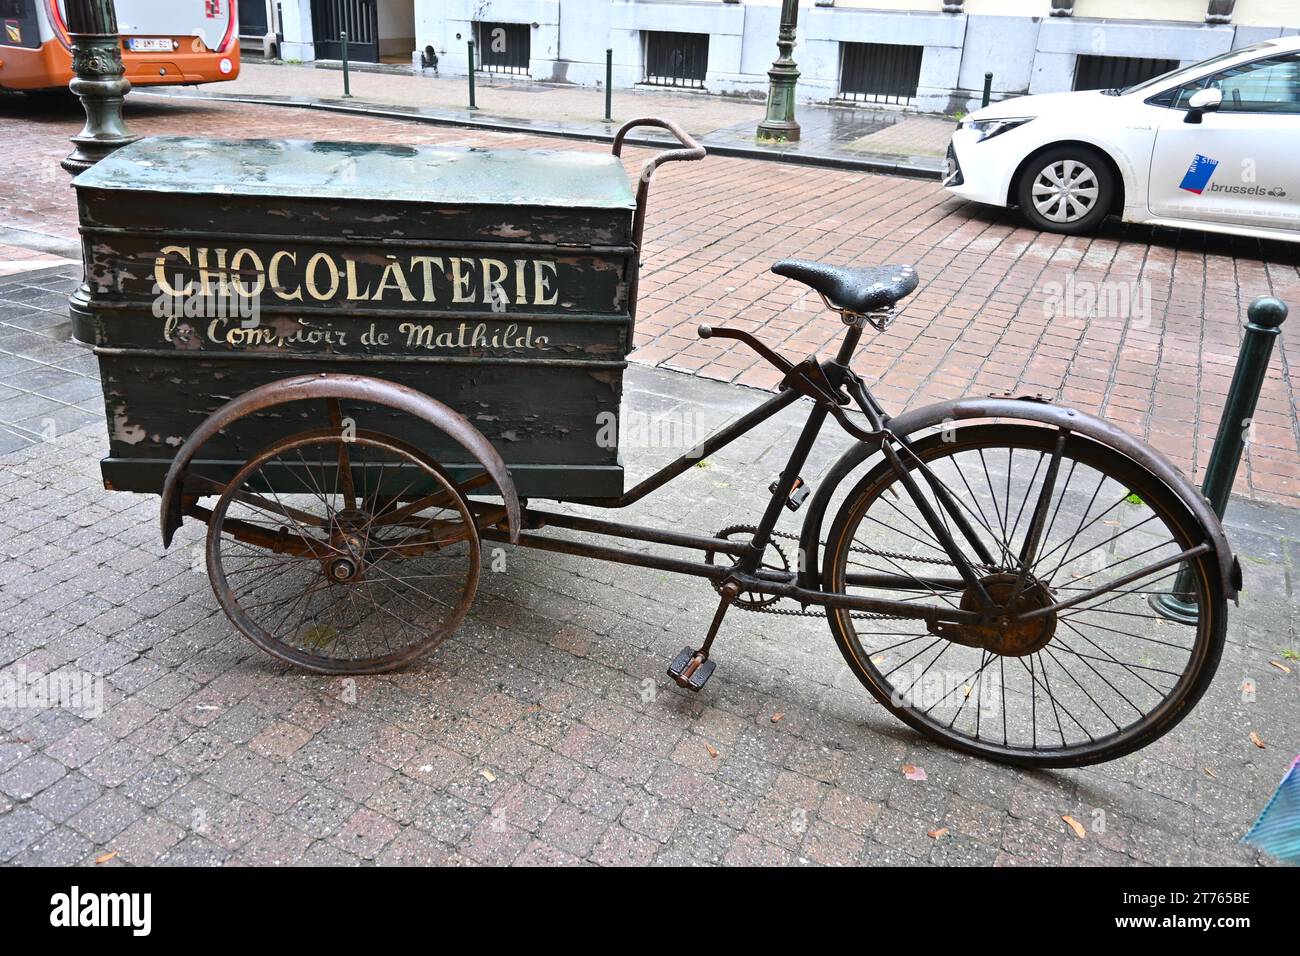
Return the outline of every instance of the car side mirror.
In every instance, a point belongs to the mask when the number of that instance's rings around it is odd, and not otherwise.
[[[1188,109],[1184,119],[1185,123],[1200,124],[1204,113],[1218,111],[1221,107],[1223,96],[1221,89],[1208,87],[1197,91],[1190,96],[1187,102]]]

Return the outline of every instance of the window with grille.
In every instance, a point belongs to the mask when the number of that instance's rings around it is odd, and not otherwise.
[[[1076,62],[1074,90],[1116,89],[1134,85],[1175,69],[1179,66],[1179,60],[1111,56],[1079,55]]]
[[[908,105],[917,93],[922,59],[924,50],[923,46],[865,43],[841,43],[840,98],[856,101]]]
[[[709,34],[654,31],[645,33],[645,83],[657,85],[694,88],[703,88],[707,70]]]
[[[529,24],[485,22],[475,22],[474,27],[475,31],[477,71],[482,72],[519,75],[529,74],[531,29]]]

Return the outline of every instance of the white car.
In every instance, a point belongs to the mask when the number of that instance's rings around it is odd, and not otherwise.
[[[944,186],[955,195],[985,204],[1019,207],[1030,223],[1039,229],[1074,234],[1092,231],[1110,213],[1124,220],[1300,242],[1300,36],[1260,42],[1122,89],[1023,96],[991,104],[964,117],[952,137]]]

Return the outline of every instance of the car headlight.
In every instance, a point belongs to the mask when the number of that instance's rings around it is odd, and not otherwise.
[[[974,130],[978,135],[977,142],[981,142],[1020,126],[1031,121],[1035,117],[1019,117],[1017,118],[1003,118],[976,120],[965,120],[962,125],[966,128]]]

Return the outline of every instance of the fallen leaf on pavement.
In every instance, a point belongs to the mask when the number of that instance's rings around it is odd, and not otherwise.
[[[102,864],[110,861],[118,855],[118,851],[111,851],[97,856],[94,861],[97,864]]]
[[[1265,749],[1266,745],[1258,733],[1254,731],[1251,731],[1249,736],[1252,743],[1259,749]]]
[[[908,779],[915,781],[927,781],[927,776],[925,770],[910,764],[906,764],[901,767],[903,775]]]
[[[927,834],[930,838],[938,840],[949,832],[949,828],[945,827],[929,830]]]
[[[1212,779],[1218,780],[1217,775],[1209,768],[1203,768],[1204,773]]]
[[[773,714],[771,718],[771,723],[777,723],[784,719],[784,714],[779,712]]]
[[[1269,664],[1274,667],[1287,674],[1291,673],[1291,668],[1276,660],[1270,659]]]
[[[1086,835],[1086,831],[1083,825],[1073,817],[1067,814],[1062,816],[1062,820],[1070,827],[1078,838],[1083,839]]]

